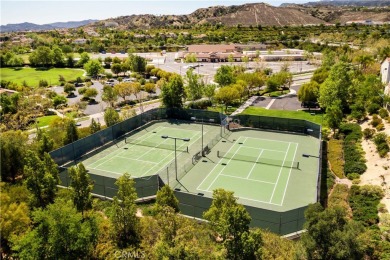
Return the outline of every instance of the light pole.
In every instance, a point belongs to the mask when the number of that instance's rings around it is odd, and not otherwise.
[[[177,145],[177,143],[176,145],[177,140],[181,140],[186,142],[190,141],[190,138],[183,138],[173,137],[166,135],[162,135],[164,136],[160,136],[164,139],[174,139],[175,147],[174,152],[175,150],[175,173],[176,179],[178,182],[177,171],[177,148],[176,150]]]
[[[201,152],[203,158],[204,156],[204,136],[203,138],[204,129],[203,118],[201,118],[201,124],[202,134],[201,138],[202,136],[201,147]],[[191,120],[195,121],[198,119],[195,117],[191,117]],[[209,122],[214,122],[214,119],[209,119]]]

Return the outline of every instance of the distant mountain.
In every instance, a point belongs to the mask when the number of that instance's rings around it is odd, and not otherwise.
[[[316,6],[321,5],[344,6],[348,6],[365,7],[379,7],[390,6],[390,0],[322,0],[318,2],[309,2],[304,5]]]
[[[32,23],[24,22],[26,23],[13,24],[9,24],[0,26],[0,32],[6,32],[27,31],[37,31],[48,30],[64,28],[74,28],[90,24],[91,23],[98,21],[99,20],[93,20],[89,19],[91,20],[75,21],[63,22],[59,22],[47,24],[40,25]]]

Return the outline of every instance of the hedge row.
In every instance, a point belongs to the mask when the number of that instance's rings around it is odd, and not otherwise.
[[[366,171],[367,167],[365,163],[364,153],[361,145],[362,133],[360,125],[353,123],[347,123],[340,126],[340,133],[344,135],[344,158],[345,162],[344,167],[344,172],[347,177],[349,173],[350,174],[355,173],[362,174]]]

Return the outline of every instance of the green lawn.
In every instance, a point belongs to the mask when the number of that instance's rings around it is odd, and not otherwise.
[[[258,107],[249,107],[243,111],[242,114],[255,115],[263,116],[278,117],[285,118],[302,119],[316,123],[320,125],[324,123],[322,119],[322,114],[318,114],[312,115],[313,111],[309,113],[310,112],[302,111],[298,111],[276,110],[268,110],[264,108]]]
[[[38,127],[42,127],[47,126],[55,119],[59,117],[56,115],[48,115],[50,116],[46,116],[40,117],[36,119],[38,123]]]
[[[49,85],[55,85],[59,84],[59,75],[64,76],[65,80],[74,80],[78,77],[82,77],[84,72],[82,70],[70,69],[59,68],[55,68],[44,70],[33,68],[22,68],[18,69],[10,68],[0,68],[0,76],[1,80],[11,81],[21,85],[25,80],[28,86],[38,86],[39,80],[44,79],[48,81]]]

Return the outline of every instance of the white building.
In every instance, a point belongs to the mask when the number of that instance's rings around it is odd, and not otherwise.
[[[387,85],[390,81],[390,57],[384,60],[381,66],[381,71],[382,83]]]

